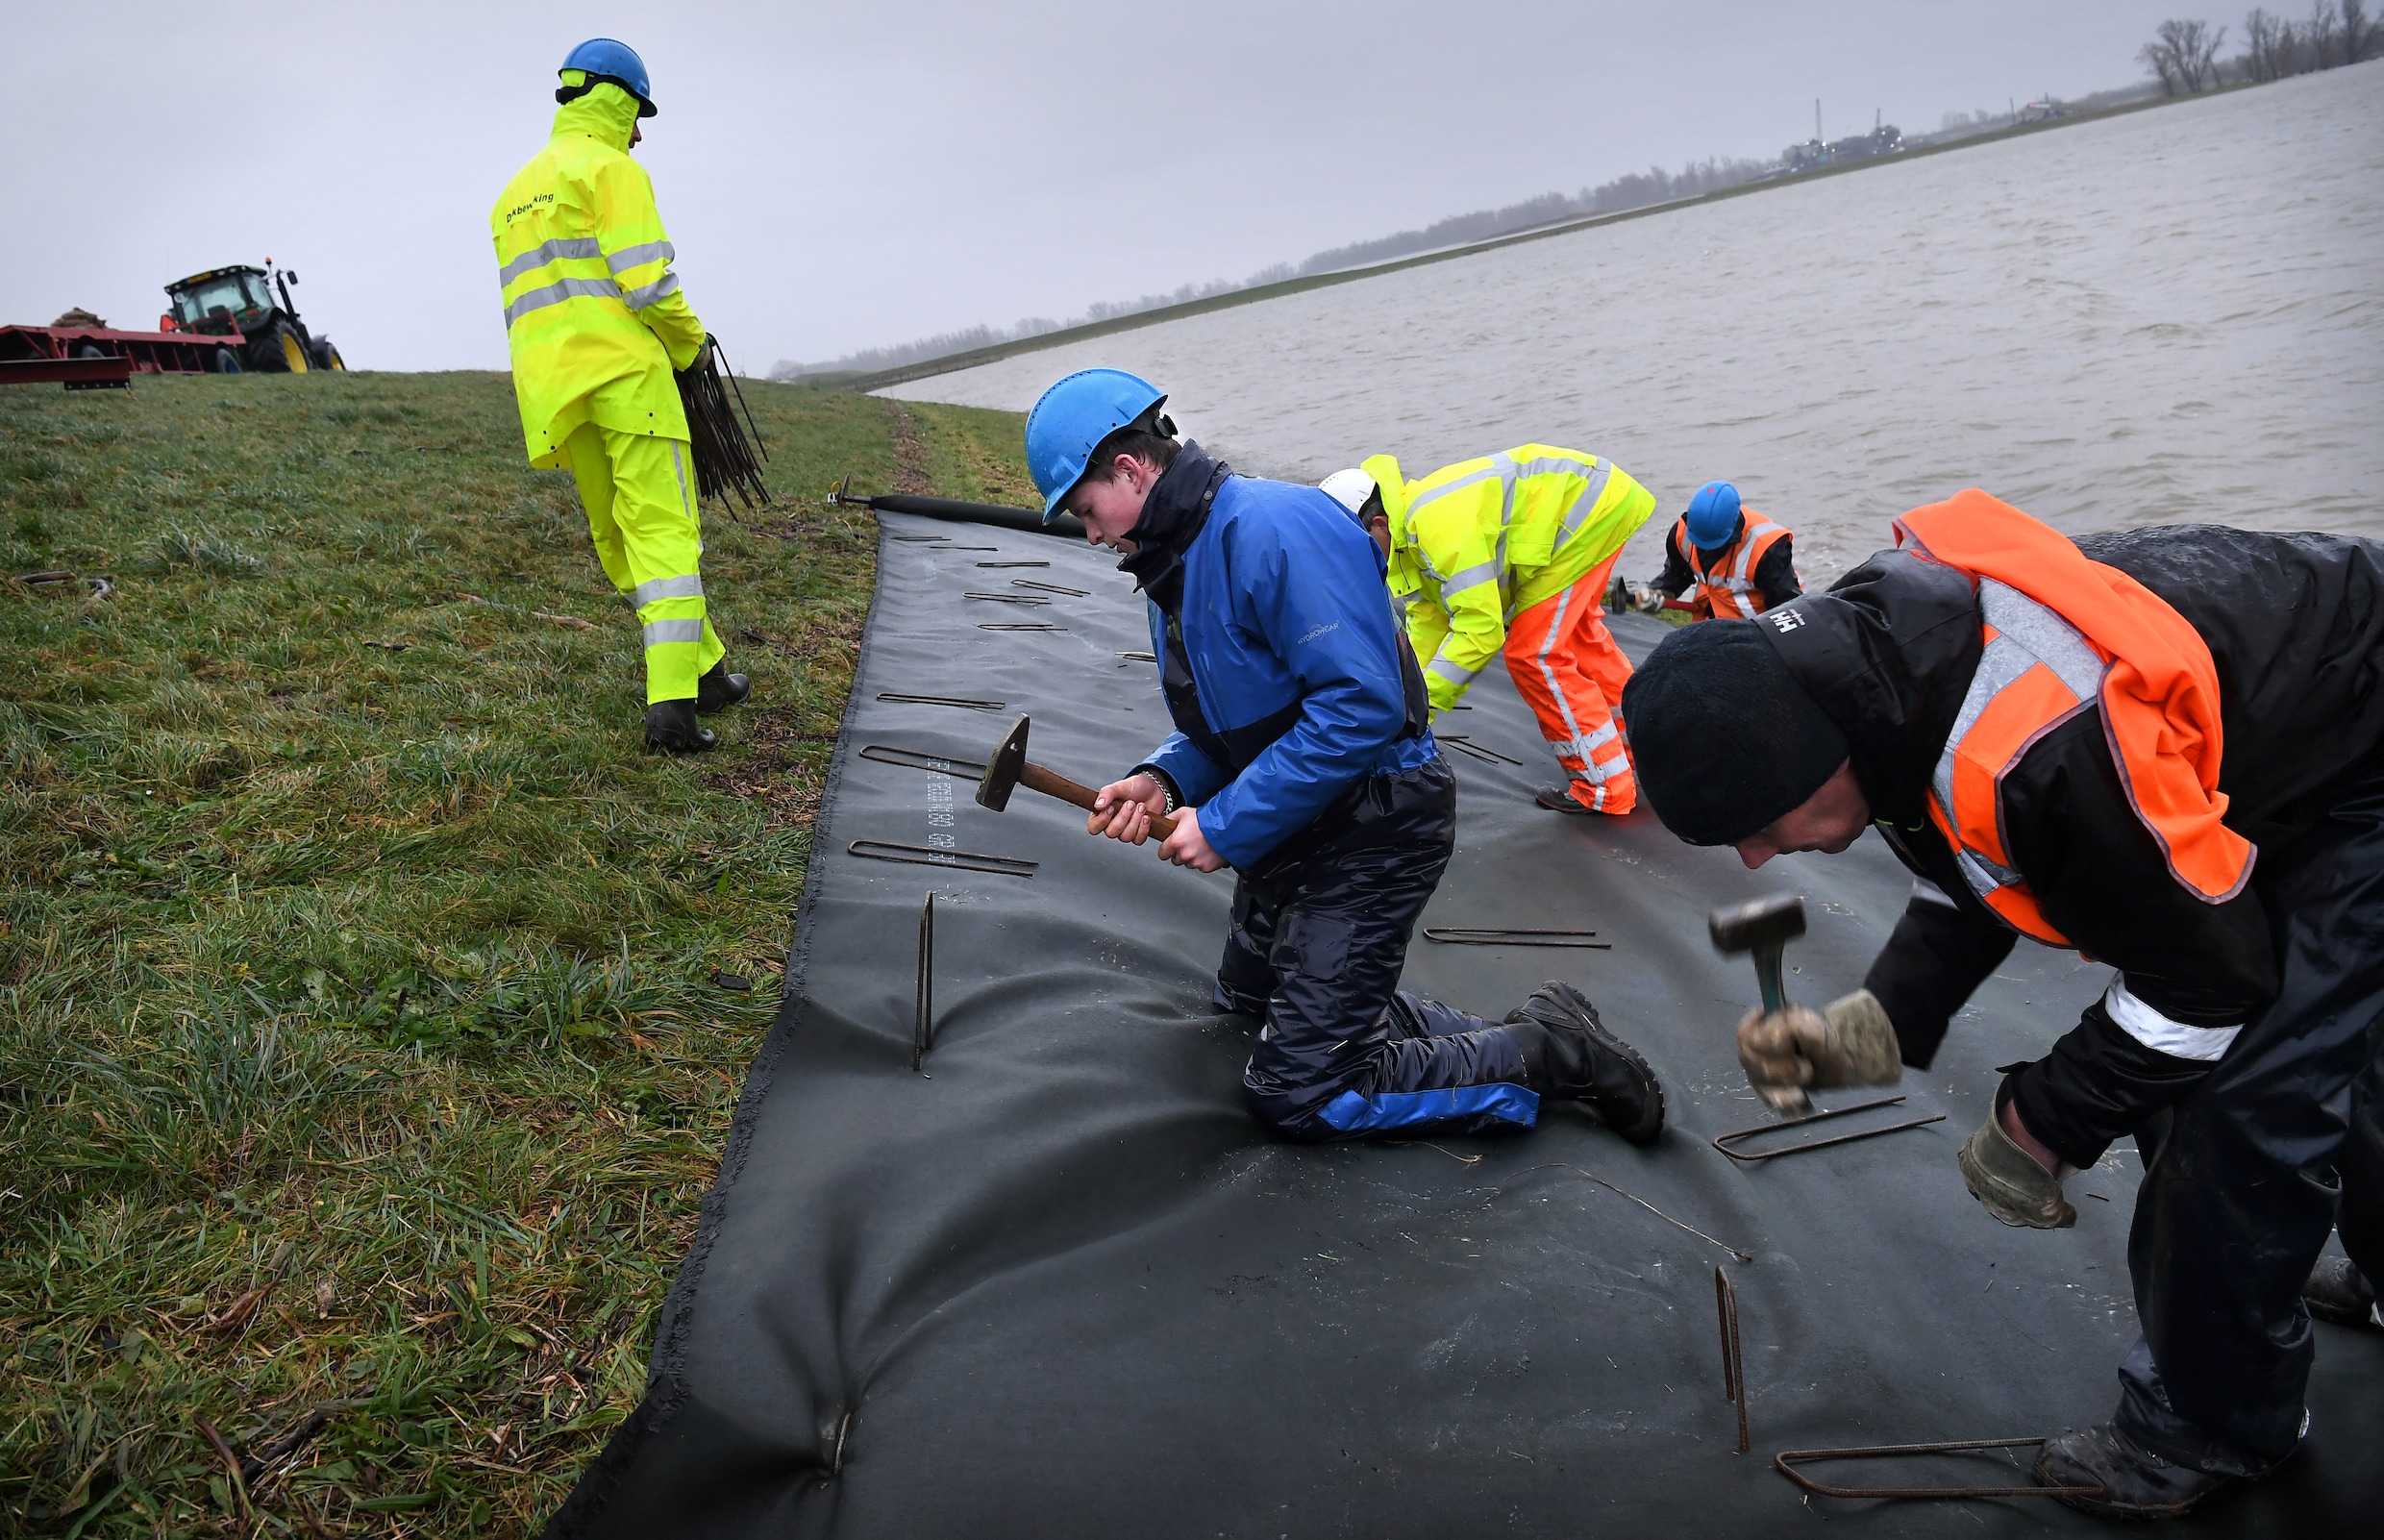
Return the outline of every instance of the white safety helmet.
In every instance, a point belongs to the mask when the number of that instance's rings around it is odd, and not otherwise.
[[[1350,468],[1334,472],[1318,484],[1321,490],[1332,497],[1353,514],[1358,514],[1378,487],[1375,478],[1362,469]]]

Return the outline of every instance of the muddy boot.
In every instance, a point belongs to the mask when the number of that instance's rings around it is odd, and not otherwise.
[[[1650,1144],[1661,1131],[1665,1108],[1660,1085],[1649,1065],[1633,1049],[1605,1031],[1594,1006],[1569,983],[1551,981],[1506,1017],[1505,1025],[1528,1029],[1516,1033],[1531,1086],[1542,1093],[1581,1102],[1608,1127],[1633,1144]]]
[[[2031,1472],[2038,1486],[2102,1488],[2097,1496],[2059,1496],[2059,1502],[2097,1517],[2140,1520],[2179,1516],[2237,1478],[2182,1467],[2144,1449],[2108,1423],[2047,1441]]]
[[[2384,1329],[2384,1307],[2380,1307],[2375,1290],[2355,1265],[2347,1257],[2321,1257],[2305,1285],[2303,1298],[2312,1316],[2343,1327]]]
[[[1533,796],[1536,805],[1549,810],[1577,815],[1592,815],[1594,810],[1574,798],[1566,788],[1559,786],[1540,787]]]
[[[717,746],[716,734],[696,723],[696,700],[683,698],[650,704],[645,718],[645,743],[648,750],[676,755],[708,751]]]
[[[748,675],[727,672],[725,658],[716,662],[710,670],[699,678],[694,708],[699,714],[712,714],[741,703],[750,693],[750,681]]]

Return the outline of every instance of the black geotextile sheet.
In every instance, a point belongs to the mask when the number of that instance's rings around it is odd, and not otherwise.
[[[1018,712],[1033,714],[1030,758],[1092,784],[1127,767],[1166,731],[1143,609],[1103,554],[1037,535],[887,516],[876,601],[820,820],[779,1023],[757,1062],[701,1232],[658,1329],[649,1394],[553,1524],[559,1536],[1403,1536],[2095,1532],[2098,1525],[2043,1499],[1898,1503],[1807,1499],[1769,1465],[1777,1450],[2045,1434],[2106,1417],[2136,1325],[2123,1256],[2138,1161],[2128,1145],[2070,1184],[2081,1219],[2064,1233],[2004,1230],[1963,1192],[1953,1154],[1986,1111],[1998,1063],[2036,1056],[2103,984],[2106,970],[2025,943],[1959,1019],[1935,1068],[1907,1078],[1902,1114],[1945,1122],[1761,1165],[1735,1165],[1707,1140],[1766,1119],[1735,1062],[1731,1026],[1755,992],[1750,962],[1712,951],[1704,918],[1715,906],[1784,889],[1805,894],[1811,932],[1791,948],[1790,995],[1818,1004],[1856,984],[1911,886],[1878,843],[1746,872],[1729,852],[1685,848],[1651,819],[1563,819],[1528,801],[1552,773],[1529,714],[1495,668],[1443,726],[1512,765],[1451,747],[1461,788],[1460,844],[1426,925],[1594,929],[1610,952],[1415,944],[1407,984],[1496,1018],[1552,975],[1575,980],[1662,1076],[1671,1114],[1661,1142],[1640,1151],[1553,1103],[1529,1135],[1318,1148],[1275,1143],[1251,1122],[1237,1091],[1254,1024],[1208,1008],[1232,877],[1195,875],[1082,832],[1082,813],[1022,788],[1002,815],[975,807],[971,782],[867,758],[869,744],[981,761]],[[2372,1534],[2384,1505],[2384,1337],[2320,1327],[2312,1437],[2286,1474],[2225,1497],[2171,1533]],[[2021,1464],[1872,1464],[1815,1473],[1841,1484],[2025,1484]],[[1741,1454],[1724,1381],[1712,1271],[1720,1262],[1736,1284],[1753,1453]],[[856,858],[856,840],[1034,861],[1031,878]],[[934,892],[933,1049],[911,1072],[920,907]],[[1635,654],[1662,632],[1628,616],[1614,629]],[[1001,702],[984,709],[885,699],[906,694]]]

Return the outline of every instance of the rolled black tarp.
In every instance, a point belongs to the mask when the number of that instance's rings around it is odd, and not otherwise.
[[[1073,514],[1059,513],[1047,524],[1039,509],[901,493],[863,495],[838,492],[838,501],[860,503],[878,511],[915,515],[943,521],[983,524],[1026,533],[1055,535],[1080,542],[1086,537],[1082,523]]]
[[[1022,789],[1000,815],[976,807],[968,781],[917,766],[982,760],[1018,712],[1031,712],[1031,757],[1088,783],[1125,770],[1166,732],[1144,610],[1103,553],[1003,536],[997,555],[891,538],[816,828],[782,1014],[755,1065],[695,1244],[659,1318],[647,1395],[551,1524],[555,1537],[1320,1537],[1807,1535],[1841,1521],[1861,1535],[2111,1535],[2107,1527],[2041,1499],[1911,1503],[1809,1500],[1768,1463],[1781,1450],[2049,1434],[2108,1417],[2136,1326],[2125,1255],[2138,1156],[2124,1144],[2069,1184],[2079,1224],[2057,1233],[2004,1230],[1966,1195],[1953,1155],[1988,1110],[1999,1064],[2041,1054],[2109,976],[2072,955],[2024,944],[1959,1016],[1939,1058],[1884,1116],[1944,1123],[1746,1166],[1707,1141],[1768,1118],[1736,1064],[1731,1026],[1756,993],[1750,961],[1713,953],[1707,911],[1776,890],[1805,895],[1810,932],[1788,948],[1790,998],[1819,1004],[1856,984],[1911,890],[1878,842],[1746,872],[1729,851],[1684,847],[1643,811],[1622,820],[1559,817],[1528,800],[1555,772],[1536,725],[1496,664],[1443,724],[1460,784],[1459,849],[1424,926],[1595,930],[1608,952],[1416,943],[1407,984],[1495,1018],[1553,974],[1571,977],[1657,1068],[1670,1101],[1667,1133],[1643,1151],[1560,1107],[1525,1136],[1295,1148],[1259,1131],[1238,1094],[1254,1024],[1208,1008],[1231,884],[1084,834],[1081,812]],[[2384,1334],[2319,1327],[2309,1445],[2287,1469],[2164,1529],[2179,1538],[2369,1534],[2384,1503]],[[1824,1482],[2026,1484],[2025,1449],[2003,1460],[1821,1468]],[[1032,613],[1053,631],[979,630],[1017,619],[978,561],[1048,557],[1061,594]],[[1714,1267],[1736,1286],[1751,1453],[1724,1396]],[[933,1044],[912,1072],[920,910],[934,892]],[[1664,633],[1654,620],[1624,615],[1611,624],[1633,654]],[[929,527],[889,511],[889,535]]]

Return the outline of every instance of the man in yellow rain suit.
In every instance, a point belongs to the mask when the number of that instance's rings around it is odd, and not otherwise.
[[[708,337],[683,293],[647,174],[627,153],[642,137],[637,120],[654,115],[645,65],[633,49],[601,37],[575,47],[559,72],[559,104],[549,143],[508,185],[490,214],[515,385],[531,463],[541,468],[570,467],[580,489],[599,559],[616,587],[632,598],[642,625],[647,677],[646,744],[670,754],[707,750],[718,740],[695,719],[745,698],[747,677],[726,672],[724,649],[708,618],[699,567],[702,548],[689,432],[672,373],[699,360]]]
[[[1517,692],[1531,706],[1569,782],[1537,791],[1538,805],[1559,812],[1625,815],[1636,805],[1636,788],[1617,708],[1631,667],[1603,624],[1603,596],[1616,556],[1655,509],[1654,496],[1606,460],[1543,444],[1530,444],[1449,466],[1413,483],[1403,481],[1396,458],[1383,454],[1328,479],[1323,486],[1367,524],[1388,555],[1390,593],[1404,611],[1409,639],[1424,667],[1434,713],[1454,707],[1480,669],[1502,649]]]

